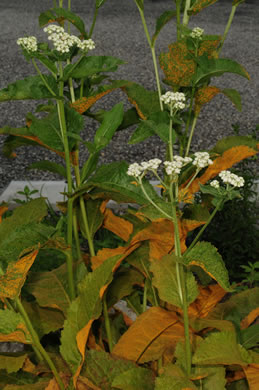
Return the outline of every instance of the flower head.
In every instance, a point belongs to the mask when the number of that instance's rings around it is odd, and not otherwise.
[[[169,91],[160,97],[160,100],[166,104],[172,105],[172,107],[176,110],[182,110],[185,108],[185,104],[186,98],[184,93],[178,92],[171,92]]]
[[[243,177],[241,177],[229,171],[224,170],[219,173],[219,175],[220,177],[225,184],[230,184],[234,187],[243,187],[245,182]]]
[[[130,176],[139,177],[142,173],[143,172],[143,168],[140,164],[136,163],[132,163],[134,164],[130,164],[128,168],[127,173]]]
[[[17,44],[29,52],[36,52],[38,48],[37,45],[37,38],[33,36],[29,36],[29,37],[20,38],[17,40]]]
[[[193,28],[193,29],[190,35],[190,36],[195,39],[201,40],[204,32],[204,29],[197,27]]]
[[[219,182],[218,180],[212,180],[210,184],[211,186],[217,189],[220,187]]]
[[[213,162],[210,158],[210,157],[209,153],[205,152],[198,152],[194,153],[194,155],[195,157],[193,161],[193,165],[197,166],[198,169],[201,169],[207,166],[212,164]]]
[[[183,167],[193,160],[192,159],[188,157],[184,157],[178,156],[177,155],[173,157],[173,161],[166,161],[164,162],[165,168],[166,173],[169,175],[179,175],[181,171],[182,167]]]
[[[83,51],[91,50],[95,49],[95,44],[93,40],[92,39],[88,39],[88,40],[79,41],[77,44],[78,48],[79,48]]]
[[[75,45],[77,45],[81,42],[79,38],[73,35],[71,35],[65,32],[64,28],[56,25],[51,25],[49,26],[44,28],[44,32],[48,33],[48,39],[53,42],[53,45],[56,50],[61,53],[67,53],[69,52],[71,47]]]

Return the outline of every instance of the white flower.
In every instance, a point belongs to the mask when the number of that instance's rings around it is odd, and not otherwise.
[[[67,53],[69,52],[71,47],[75,45],[77,45],[81,42],[79,38],[73,35],[71,35],[65,32],[64,28],[56,25],[51,25],[45,28],[44,27],[44,32],[48,33],[48,40],[52,41],[53,43],[54,48],[61,53]]]
[[[131,176],[138,177],[142,174],[143,170],[143,166],[142,168],[141,165],[137,163],[132,163],[134,164],[129,165],[127,172],[128,175]]]
[[[223,171],[219,173],[219,175],[222,180],[225,184],[230,184],[234,187],[243,187],[245,182],[243,177],[241,177],[235,174],[230,172],[230,171],[223,170]]]
[[[205,152],[198,152],[194,153],[194,155],[195,157],[193,161],[193,165],[197,166],[198,169],[201,169],[207,166],[212,164],[213,162],[210,158],[210,157],[209,153]]]
[[[37,45],[37,38],[33,36],[29,36],[29,37],[20,38],[17,40],[17,44],[29,52],[36,52],[38,48]]]
[[[220,187],[219,182],[218,180],[215,180],[211,181],[210,185],[215,188],[218,189]]]
[[[156,159],[152,159],[147,162],[142,162],[141,165],[142,166],[144,170],[157,170],[162,161],[160,159],[154,158]]]
[[[192,159],[188,157],[184,157],[178,156],[177,155],[173,157],[173,161],[166,161],[164,162],[165,168],[166,173],[169,175],[179,175],[183,166],[187,165],[188,163],[192,161]]]
[[[171,92],[169,91],[160,97],[160,100],[166,104],[172,105],[173,108],[177,110],[182,110],[185,108],[185,104],[186,98],[184,93],[178,92]]]
[[[61,34],[65,32],[64,28],[60,26],[56,25],[50,25],[46,27],[42,30],[45,32],[51,35],[52,34],[56,33],[57,34]]]
[[[204,29],[197,27],[193,28],[193,29],[190,35],[190,36],[195,39],[202,39],[202,36],[204,32]]]
[[[77,44],[78,48],[79,48],[83,51],[91,50],[95,49],[95,43],[92,39],[88,39],[88,40],[79,41]]]

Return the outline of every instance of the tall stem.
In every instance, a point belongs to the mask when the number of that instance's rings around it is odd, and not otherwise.
[[[88,38],[91,38],[92,36],[96,21],[99,9],[100,8],[95,7],[95,10],[93,20],[89,33]]]
[[[188,14],[189,8],[190,10],[191,0],[186,0],[184,12],[183,19],[183,26],[187,26],[188,25],[190,16]]]
[[[220,44],[218,50],[218,55],[219,55],[221,51],[226,38],[230,29],[237,7],[236,5],[233,5],[230,13],[229,17],[224,33]]]
[[[69,247],[67,254],[67,260],[68,276],[69,288],[70,296],[72,300],[75,298],[75,288],[73,274],[73,259],[72,254],[73,232],[73,200],[69,196],[68,200],[67,221],[67,243]],[[66,170],[68,189],[68,195],[72,195],[73,184],[71,172],[71,167],[69,147],[67,134],[67,130],[65,114],[65,110],[63,100],[59,99],[57,101],[59,120],[61,132],[64,148],[65,156]],[[59,96],[61,97],[65,96],[63,94],[64,82],[60,80],[59,87]],[[63,72],[62,63],[60,61],[59,66],[59,71],[60,77],[62,80]]]
[[[137,5],[141,18],[143,26],[147,40],[151,50],[153,63],[155,72],[156,81],[158,92],[159,98],[159,102],[161,111],[163,111],[163,104],[160,98],[161,98],[161,90],[160,81],[157,64],[156,56],[155,51],[155,47],[151,40],[149,32],[147,26],[143,10]]]
[[[17,308],[24,320],[26,326],[30,334],[33,341],[34,345],[39,352],[42,356],[50,368],[61,390],[65,390],[65,389],[64,385],[54,364],[52,360],[46,351],[42,346],[39,339],[38,335],[34,329],[32,324],[18,296],[14,301],[15,301],[16,305]]]
[[[44,84],[51,94],[52,96],[56,97],[56,94],[55,93],[49,85],[46,80],[44,76],[41,72],[38,66],[37,65],[37,64],[33,57],[32,60],[32,62],[37,72]]]
[[[170,159],[171,163],[173,160],[173,140],[172,136],[173,136],[172,132],[173,130],[172,126],[173,120],[172,121],[173,108],[173,104],[171,101],[170,110],[170,114],[169,131],[169,145],[168,143]]]
[[[77,254],[78,259],[81,260],[82,258],[82,254],[81,252],[79,238],[77,224],[77,217],[76,213],[73,213],[73,228],[75,241]]]
[[[185,157],[188,156],[190,149],[192,139],[194,132],[198,117],[198,115],[196,115],[193,120],[193,121],[189,137],[185,153]]]
[[[105,325],[106,335],[107,335],[109,350],[111,354],[113,347],[113,345],[112,336],[110,322],[108,310],[107,305],[106,297],[106,293],[105,292],[103,299],[103,310]]]
[[[177,40],[179,41],[181,38],[181,33],[180,29],[181,23],[181,6],[182,0],[176,0],[176,12],[177,28]]]

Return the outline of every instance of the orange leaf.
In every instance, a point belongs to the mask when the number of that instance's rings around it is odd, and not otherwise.
[[[75,109],[78,113],[82,114],[86,111],[97,101],[102,97],[107,94],[111,92],[113,90],[117,88],[115,87],[102,92],[92,96],[87,97],[83,97],[77,100],[73,103],[72,102],[71,107]]]
[[[112,232],[127,242],[129,238],[133,231],[133,224],[128,221],[115,215],[110,209],[106,208],[104,215],[104,218],[103,227]]]
[[[32,252],[28,255],[21,258],[15,263],[11,263],[8,267],[6,273],[0,277],[0,296],[3,297],[12,299],[19,295],[22,287],[25,281],[27,274],[35,259],[38,253],[38,249]]]
[[[2,216],[7,210],[8,212],[8,207],[6,206],[0,206],[0,224],[2,221]]]
[[[54,378],[52,379],[51,379],[48,385],[45,389],[46,390],[60,390],[60,387],[56,381],[56,379]],[[67,388],[69,384],[69,378],[68,376],[61,373],[59,373],[59,377],[60,376],[65,388]]]
[[[259,364],[251,364],[246,367],[243,367],[247,380],[249,385],[249,389],[252,390],[258,390],[259,378]]]
[[[184,338],[184,328],[175,312],[169,312],[159,307],[153,307],[137,317],[137,319],[123,335],[115,346],[112,353],[117,356],[140,363],[142,363],[155,360],[161,357],[166,350],[174,347],[179,340]]]
[[[199,191],[199,184],[204,184],[216,176],[223,170],[227,170],[235,164],[244,159],[256,155],[257,151],[244,145],[233,147],[224,152],[221,156],[216,158],[213,162],[213,164],[208,167],[202,176],[198,178],[193,181],[189,188],[189,193],[192,194]],[[184,183],[183,187],[186,185]]]
[[[259,307],[253,310],[242,320],[241,325],[241,329],[245,329],[249,327],[255,320],[259,315]]]
[[[212,86],[204,86],[197,91],[195,95],[195,106],[194,108],[195,114],[199,114],[200,111],[202,106],[203,105],[207,103],[211,100],[212,100],[214,96],[221,92],[219,88]]]
[[[199,286],[200,293],[196,300],[190,305],[188,310],[189,314],[190,315],[194,315],[192,316],[203,318],[207,316],[210,312],[217,304],[225,296],[227,292],[223,290],[221,286],[217,284],[213,285],[210,285],[206,287]]]
[[[0,333],[0,342],[19,342],[25,344],[29,344],[31,343],[30,338],[30,336],[24,324],[21,323],[21,324],[17,326],[17,328],[14,332],[7,334]]]

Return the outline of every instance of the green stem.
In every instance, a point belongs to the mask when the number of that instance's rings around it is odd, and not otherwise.
[[[83,96],[84,88],[84,78],[82,78],[80,84],[80,98],[84,97]]]
[[[52,360],[46,351],[42,346],[39,339],[38,335],[34,329],[32,324],[25,310],[19,297],[16,297],[14,301],[15,301],[16,305],[17,308],[24,320],[26,326],[32,338],[34,344],[39,353],[44,359],[48,365],[52,372],[61,390],[65,390],[65,389],[64,385],[54,364]]]
[[[222,204],[221,201],[215,208],[211,214],[209,218],[200,230],[196,237],[195,238],[187,249],[184,254],[184,256],[188,254],[189,252],[194,246],[197,243],[204,231],[210,223],[214,217],[217,212],[220,208]]]
[[[155,47],[151,40],[149,32],[147,26],[143,10],[139,7],[137,3],[136,4],[137,6],[140,14],[144,30],[147,40],[151,50],[153,63],[155,72],[156,82],[158,91],[159,101],[161,111],[163,111],[163,104],[160,98],[161,98],[161,90],[160,81],[157,64],[156,56],[155,51]]]
[[[158,206],[154,203],[147,193],[143,185],[141,179],[140,181],[140,185],[143,192],[145,196],[149,202],[150,203],[158,210],[170,220],[172,220],[172,217],[163,210]]]
[[[143,310],[142,308],[143,314],[147,309],[147,283],[148,279],[145,279],[144,287],[143,298]]]
[[[188,14],[189,8],[190,10],[191,0],[186,0],[184,12],[183,19],[183,26],[187,26],[188,25],[190,16]]]
[[[189,137],[185,153],[185,157],[188,156],[190,149],[192,139],[194,132],[198,117],[198,115],[196,115],[193,120],[193,121]]]
[[[190,125],[190,123],[192,115],[193,102],[194,98],[195,91],[195,87],[192,87],[191,97],[190,102],[188,113],[188,117],[186,123],[183,140],[183,145],[181,145],[181,152],[182,154],[185,146],[186,140]]]
[[[37,64],[33,57],[32,60],[32,62],[38,74],[46,87],[53,96],[56,97],[56,94],[55,93],[51,88],[47,82],[45,78],[41,72],[38,66],[37,65]]]
[[[70,298],[73,300],[75,297],[75,288],[73,274],[73,259],[72,255],[73,233],[73,199],[68,196],[67,225],[67,243],[70,248],[67,253],[67,259],[68,275]],[[73,185],[71,171],[71,167],[69,147],[67,134],[67,130],[65,114],[65,110],[63,100],[59,99],[57,101],[59,120],[62,137],[64,147],[66,168],[67,179],[68,189],[68,195],[72,195]],[[63,98],[63,94],[64,82],[60,80],[59,87],[59,96]],[[60,77],[62,80],[63,74],[63,70],[61,61],[59,64],[59,69]]]
[[[180,29],[181,23],[181,6],[182,0],[176,0],[176,12],[177,28],[177,40],[178,42],[181,38],[181,33]]]
[[[172,137],[173,133],[172,135],[173,130],[172,126],[173,122],[172,118],[173,110],[173,104],[171,101],[170,110],[170,114],[169,131],[169,145],[168,143],[169,149],[170,160],[172,163],[173,159],[173,141]]]
[[[95,10],[93,20],[89,33],[88,37],[91,38],[92,36],[96,21],[99,9],[100,8],[95,7]]]
[[[151,286],[154,298],[155,305],[158,307],[159,306],[158,301],[157,295],[153,285],[152,283],[152,279],[149,272],[144,263],[142,259],[140,257],[140,261],[143,268],[151,284]]]
[[[73,225],[74,237],[76,246],[77,256],[79,260],[82,260],[82,255],[80,247],[80,243],[79,238],[77,224],[77,216],[75,212],[73,215]]]
[[[62,8],[63,8],[63,0],[59,0],[59,7]]]
[[[230,29],[237,7],[236,5],[233,5],[230,13],[229,17],[224,33],[220,44],[218,50],[218,55],[219,55],[221,51],[226,38]]]
[[[106,296],[106,292],[103,298],[103,311],[105,324],[105,328],[108,341],[109,351],[111,353],[113,348],[113,344],[112,337],[111,329],[109,315],[107,305]]]

